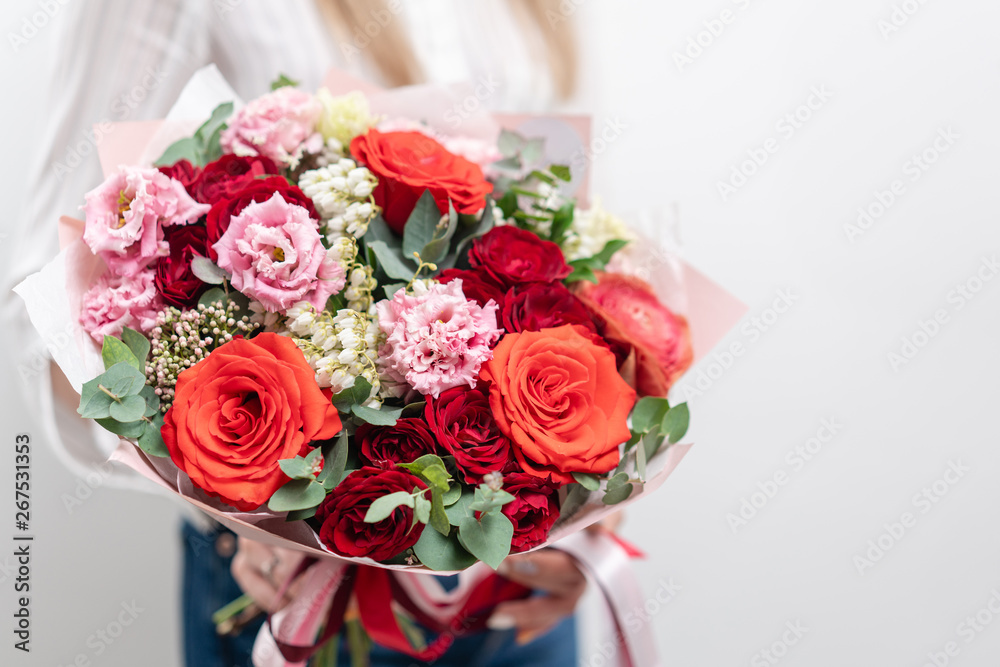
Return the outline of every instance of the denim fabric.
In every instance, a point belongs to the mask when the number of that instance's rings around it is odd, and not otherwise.
[[[250,656],[253,644],[263,619],[252,622],[236,637],[218,637],[210,616],[221,607],[242,595],[230,572],[231,557],[219,554],[215,545],[222,534],[231,534],[224,527],[206,534],[186,521],[183,527],[184,546],[183,610],[184,652],[187,667],[252,667]],[[458,638],[445,657],[434,663],[434,667],[574,667],[577,663],[575,618],[569,617],[549,633],[522,646],[515,643],[514,631],[488,632]],[[375,645],[371,654],[371,667],[420,667],[427,664]],[[340,641],[338,664],[351,665],[345,641]]]

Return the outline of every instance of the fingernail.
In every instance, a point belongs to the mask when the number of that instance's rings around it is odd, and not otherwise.
[[[522,646],[531,642],[542,633],[538,630],[524,630],[516,633],[515,642],[517,645]]]
[[[492,630],[508,630],[514,628],[516,624],[516,619],[512,616],[500,613],[494,613],[487,621],[486,626]]]

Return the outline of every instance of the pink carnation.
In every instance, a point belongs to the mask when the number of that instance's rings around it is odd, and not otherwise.
[[[288,202],[276,192],[267,201],[250,203],[237,215],[232,217],[225,233],[213,246],[218,255],[218,265],[232,274],[232,284],[239,291],[261,302],[266,310],[272,312],[284,311],[296,302],[307,301],[319,310],[323,309],[328,298],[344,288],[346,280],[345,269],[323,245],[315,222],[305,208]]]
[[[294,167],[306,149],[316,153],[322,146],[322,137],[314,130],[322,110],[322,104],[311,95],[288,85],[252,101],[238,111],[229,119],[227,128],[220,135],[221,146],[224,152],[244,156],[261,155]]]
[[[195,221],[208,212],[210,206],[197,203],[186,191],[181,183],[161,173],[157,169],[123,166],[99,186],[85,195],[86,201],[84,208],[86,220],[84,240],[94,253],[102,257],[112,272],[121,275],[132,276],[144,268],[155,258],[169,254],[162,227],[166,225],[184,225]]]
[[[503,332],[497,326],[497,304],[490,299],[484,307],[466,299],[461,287],[461,278],[445,284],[433,284],[426,288],[418,281],[415,296],[409,296],[402,289],[390,300],[383,300],[376,305],[379,325],[387,340],[379,351],[379,361],[385,374],[393,381],[408,384],[421,393],[437,397],[447,389],[463,385],[475,388],[481,365],[492,357],[491,349]]]
[[[105,273],[83,296],[80,322],[83,328],[99,343],[103,343],[104,336],[109,335],[118,336],[126,326],[145,332],[154,326],[156,316],[163,306],[154,283],[155,272],[151,268],[130,276],[124,276]]]

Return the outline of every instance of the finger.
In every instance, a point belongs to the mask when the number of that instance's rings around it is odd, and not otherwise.
[[[273,612],[285,606],[292,599],[292,591],[288,592],[279,599],[278,594],[280,586],[289,578],[297,565],[300,557],[296,552],[276,548],[251,540],[239,538],[237,551],[230,566],[234,578],[246,594],[250,595],[259,606]],[[265,575],[263,571],[266,565],[273,562],[274,566],[270,576]]]
[[[624,511],[619,511],[609,515],[600,521],[587,527],[586,530],[592,533],[597,533],[607,531],[612,532],[616,532],[623,522],[624,518]]]
[[[577,593],[564,596],[538,596],[522,600],[505,602],[497,606],[487,623],[490,628],[496,630],[516,628],[519,636],[534,637],[551,629],[567,616],[573,612],[583,591],[582,587]]]
[[[234,556],[231,566],[232,575],[241,589],[255,601],[259,606],[269,611],[275,611],[277,607],[276,602],[277,590],[272,583],[265,578],[251,561],[249,556],[244,551],[240,551]]]
[[[554,594],[562,594],[573,590],[578,586],[585,585],[585,577],[571,557],[565,553],[554,549],[548,549],[526,554],[513,556],[504,560],[497,572],[504,577],[528,587]]]

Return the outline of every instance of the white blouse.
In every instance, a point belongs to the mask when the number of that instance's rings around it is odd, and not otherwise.
[[[57,255],[56,222],[61,215],[79,216],[84,194],[103,180],[95,148],[95,125],[113,122],[163,118],[193,72],[214,62],[239,95],[247,100],[267,92],[269,83],[282,73],[300,81],[305,90],[314,90],[332,65],[377,82],[377,71],[365,58],[365,36],[362,32],[340,44],[330,36],[325,20],[311,0],[128,0],[89,0],[64,6],[55,69],[49,81],[48,119],[28,179],[26,209],[5,244],[18,248],[8,256],[3,287],[3,322],[12,329],[18,372],[28,387],[25,393],[28,408],[68,466],[81,475],[106,458],[114,441],[82,428],[73,407],[52,402],[44,342],[36,339],[19,298],[9,289]],[[553,104],[552,84],[536,43],[529,43],[504,0],[393,0],[385,5],[400,12],[389,20],[402,20],[427,81],[441,83],[492,81],[494,90],[483,102],[487,108],[538,112]]]

